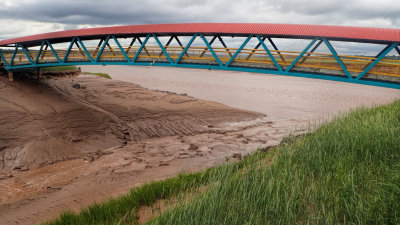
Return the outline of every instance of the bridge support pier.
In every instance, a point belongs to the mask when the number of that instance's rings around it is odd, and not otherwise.
[[[41,68],[37,68],[36,73],[38,79],[42,79],[42,73]]]
[[[9,71],[8,73],[8,77],[10,82],[14,81],[14,79],[13,72]]]

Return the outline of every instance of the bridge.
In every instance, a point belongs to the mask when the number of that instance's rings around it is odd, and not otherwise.
[[[73,65],[137,65],[199,68],[250,72],[305,77],[387,87],[400,89],[400,29],[371,28],[321,25],[269,24],[195,23],[193,24],[162,24],[121,26],[83,29],[55,32],[22,37],[0,41],[0,66],[9,72],[9,77],[12,81],[14,71],[30,68],[37,69],[39,74],[42,67]],[[370,45],[375,48],[380,48],[380,52],[374,56],[358,55],[344,55],[338,53],[332,42],[339,42],[346,45],[346,49],[351,49],[355,43]],[[306,45],[299,51],[280,49],[276,42],[281,39],[301,40]],[[326,52],[319,51],[325,45]],[[389,53],[394,53],[398,55],[389,57]],[[228,46],[236,43],[236,47]]]

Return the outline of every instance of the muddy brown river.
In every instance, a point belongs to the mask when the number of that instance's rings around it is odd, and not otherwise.
[[[103,72],[111,75],[113,79],[134,83],[150,89],[169,91],[188,95],[193,97],[222,103],[237,108],[255,111],[266,114],[270,117],[276,119],[300,119],[315,120],[334,115],[341,111],[347,111],[351,108],[376,105],[389,103],[400,97],[400,90],[355,84],[323,80],[275,75],[239,72],[197,69],[172,68],[144,66],[83,66],[81,71],[94,72]]]

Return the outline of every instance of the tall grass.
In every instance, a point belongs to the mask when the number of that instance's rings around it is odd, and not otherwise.
[[[183,173],[176,177],[160,181],[154,181],[136,188],[133,188],[130,193],[119,198],[115,199],[111,199],[102,203],[94,205],[85,209],[78,213],[70,212],[65,212],[56,220],[45,223],[46,224],[62,225],[73,224],[80,224],[84,225],[89,224],[136,224],[139,218],[138,211],[140,206],[150,206],[158,200],[172,197],[208,184],[209,178],[215,174],[221,174],[225,171],[233,172],[238,171],[254,161],[264,157],[265,153],[260,152],[251,158],[247,159],[232,165],[226,165],[214,168],[207,169],[206,171],[194,173]]]
[[[400,102],[396,102],[390,105],[371,109],[359,109],[322,126],[312,133],[298,140],[275,149],[275,157],[271,163],[266,159],[255,160],[242,170],[235,170],[233,166],[217,172],[209,178],[210,186],[209,190],[152,220],[150,224],[314,224],[400,224]]]
[[[140,205],[150,205],[158,199],[166,198],[180,192],[200,185],[205,183],[209,174],[209,170],[201,173],[182,174],[175,178],[167,179],[163,181],[157,181],[149,183],[137,188],[132,189],[130,193],[119,198],[110,200],[103,203],[92,206],[78,213],[68,212],[62,214],[59,219],[46,224],[131,224],[137,221],[138,217],[137,212]]]

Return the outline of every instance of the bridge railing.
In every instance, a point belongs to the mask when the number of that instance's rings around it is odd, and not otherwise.
[[[30,50],[28,53],[32,60],[37,58],[38,63],[57,63],[58,61],[53,52],[56,52],[59,59],[68,62],[90,62],[89,57],[83,49],[75,48],[71,48],[67,57],[68,58],[64,58],[68,49],[55,49],[55,51],[50,50],[42,50],[38,58],[39,50]],[[311,69],[343,71],[333,54],[306,52],[298,61],[293,69]],[[267,53],[262,49],[253,49],[243,48],[231,63],[232,66],[251,67],[273,67],[274,63]],[[218,64],[211,51],[206,47],[200,47],[192,46],[187,49],[186,54],[182,56],[181,63]],[[371,69],[367,74],[381,75],[385,76],[400,77],[400,60],[388,59],[384,58]],[[361,73],[368,66],[378,58],[371,57],[344,55],[338,55],[349,72]],[[161,46],[146,46],[140,53],[137,58],[137,62],[168,62],[168,59],[160,47]],[[271,53],[276,62],[284,69],[291,65],[296,59],[301,52],[294,51],[270,50]],[[126,61],[125,56],[118,46],[109,46],[111,47],[103,50],[97,62],[119,62]],[[14,54],[11,50],[7,53],[3,53],[4,59],[9,62],[14,57],[13,65],[26,65],[31,64],[24,51],[20,50]],[[227,63],[239,48],[233,48],[213,47],[213,50],[223,64]],[[164,46],[168,55],[172,60],[176,60],[180,55],[185,46]],[[121,46],[130,60],[133,59],[141,46]],[[86,49],[93,59],[96,57],[100,50],[98,47],[87,47]]]

